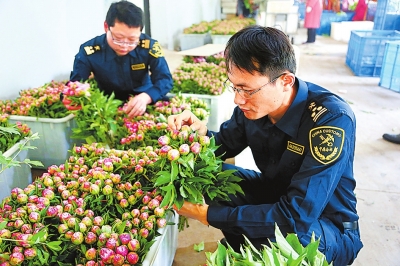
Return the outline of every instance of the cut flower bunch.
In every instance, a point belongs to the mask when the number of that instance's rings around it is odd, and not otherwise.
[[[13,166],[18,166],[21,164],[25,164],[39,166],[43,165],[39,162],[33,161],[26,159],[22,162],[16,161],[15,159],[22,150],[30,149],[34,149],[35,147],[29,145],[29,142],[38,139],[38,133],[32,134],[30,128],[25,124],[18,122],[15,124],[10,124],[8,120],[9,114],[0,114],[0,174],[6,169]],[[11,148],[19,142],[18,152],[16,152],[12,158],[6,157],[3,154]]]
[[[203,21],[197,24],[193,24],[193,25],[189,27],[184,29],[183,32],[185,34],[204,34],[209,32],[213,26],[214,26],[219,23],[220,23],[220,20],[215,20],[210,22],[204,21]]]
[[[0,210],[0,263],[7,262],[11,265],[99,265],[119,265],[128,264],[133,265],[142,262],[158,234],[158,229],[167,226],[167,213],[172,212],[160,207],[162,197],[154,187],[149,186],[145,179],[141,183],[142,175],[133,171],[128,174],[123,173],[137,156],[126,158],[127,153],[107,151],[97,145],[75,146],[73,152],[67,163],[58,166],[54,165],[49,167],[47,172],[25,188],[13,188],[11,195],[3,200]],[[137,155],[133,150],[131,155]]]
[[[201,34],[208,33],[222,35],[231,35],[237,32],[243,28],[247,26],[256,24],[255,19],[251,18],[233,18],[225,20],[214,20],[209,22],[203,21],[199,24],[195,24],[183,30],[183,34]]]
[[[256,24],[255,23],[255,19],[251,18],[234,18],[227,20],[223,20],[219,23],[215,25],[211,28],[211,34],[214,35],[232,35],[244,28],[248,26]]]
[[[188,98],[178,95],[173,97],[168,101],[159,101],[153,105],[149,105],[147,111],[144,115],[132,118],[128,118],[123,110],[122,101],[115,99],[113,94],[109,96],[106,95],[98,89],[94,80],[89,83],[69,82],[67,87],[63,92],[71,102],[72,105],[77,106],[76,110],[71,111],[75,116],[77,127],[72,129],[73,133],[72,138],[83,140],[87,143],[101,143],[109,148],[126,149],[134,149],[154,144],[160,134],[165,134],[166,125],[166,119],[165,115],[177,114],[187,109],[192,111],[202,119],[208,118],[208,108],[204,101],[192,98]]]
[[[60,99],[60,94],[65,87],[65,82],[51,81],[38,88],[28,89],[20,91],[20,96],[14,100],[0,100],[0,113],[6,113],[12,115],[29,116],[41,118],[61,118],[66,117],[69,113],[68,111],[62,103]]]
[[[207,56],[190,56],[186,55],[183,57],[183,61],[186,63],[200,63],[202,62],[213,63],[217,65],[218,65],[223,61],[225,61],[224,54],[224,52],[223,52],[216,53],[218,54]]]
[[[166,135],[160,136],[157,147],[149,146],[135,150],[123,150],[107,149],[96,143],[75,146],[67,162],[58,166],[50,166],[46,172],[34,182],[25,188],[13,188],[11,195],[3,200],[0,210],[0,263],[8,262],[12,265],[39,265],[57,263],[64,265],[106,265],[141,264],[159,233],[158,229],[168,226],[167,214],[172,213],[172,204],[180,206],[183,199],[199,203],[202,193],[212,198],[227,198],[227,193],[234,193],[241,190],[232,171],[221,172],[220,161],[212,154],[216,147],[209,138],[198,139],[187,131],[171,131]]]
[[[279,229],[280,228],[275,224],[275,242],[269,241],[269,246],[265,245],[261,250],[257,250],[247,238],[245,237],[246,244],[241,246],[240,253],[234,251],[230,246],[226,247],[219,242],[216,252],[206,252],[207,260],[207,266],[220,266],[218,265],[235,266],[249,265],[256,266],[281,266],[285,265],[290,266],[300,266],[304,265],[315,266],[327,266],[332,265],[327,262],[325,255],[318,250],[319,240],[315,240],[315,236],[313,232],[311,242],[305,247],[302,246],[296,234],[291,233],[284,237]]]
[[[224,87],[223,83],[227,78],[225,68],[225,61],[222,61],[218,64],[204,62],[198,63],[183,63],[174,71],[172,75],[174,83],[171,93],[189,93],[193,94],[216,95],[221,95],[224,91]]]

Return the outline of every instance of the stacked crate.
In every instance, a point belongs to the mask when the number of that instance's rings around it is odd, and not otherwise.
[[[387,42],[385,46],[385,51],[382,69],[381,72],[379,86],[381,86],[400,93],[400,41],[394,41],[392,42]]]
[[[346,58],[346,63],[356,76],[360,76],[379,77],[381,73],[381,68],[382,68],[386,42],[400,40],[400,31],[390,30],[373,30],[371,31],[352,31],[349,42]]]
[[[400,30],[400,0],[379,0],[377,3],[376,11],[374,19],[374,30]]]

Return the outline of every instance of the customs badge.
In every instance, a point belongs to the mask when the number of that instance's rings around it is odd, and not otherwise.
[[[163,57],[164,55],[163,51],[159,43],[157,42],[155,42],[152,47],[150,51],[149,52],[152,56],[156,58]]]
[[[328,164],[334,161],[338,158],[341,153],[343,146],[345,135],[345,133],[343,129],[337,127],[327,126],[323,126],[311,129],[309,134],[310,146],[310,150],[314,158],[318,161],[323,164]]]

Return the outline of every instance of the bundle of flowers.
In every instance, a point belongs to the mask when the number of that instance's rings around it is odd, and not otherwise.
[[[183,61],[186,63],[199,63],[204,62],[213,63],[219,65],[222,61],[226,60],[224,58],[224,52],[221,52],[214,55],[208,56],[189,56],[187,55],[183,57]]]
[[[211,28],[211,34],[216,35],[232,35],[244,28],[250,25],[254,25],[256,21],[252,18],[240,18],[242,19],[236,18],[231,18],[233,19],[226,20],[222,20],[222,21]]]
[[[70,82],[64,91],[64,95],[68,96],[72,105],[79,107],[73,111],[77,127],[72,129],[73,133],[72,138],[84,140],[87,143],[101,143],[110,148],[123,149],[134,149],[154,144],[158,137],[167,126],[167,121],[165,115],[176,114],[188,109],[205,119],[208,115],[207,107],[203,100],[187,99],[181,96],[174,96],[168,101],[159,101],[152,106],[148,106],[148,110],[144,115],[132,118],[128,118],[123,110],[122,101],[115,99],[113,95],[107,96],[97,88],[96,83],[90,83]]]
[[[43,265],[47,264],[78,265],[111,265],[136,264],[142,262],[158,234],[158,229],[167,226],[166,215],[168,211],[167,207],[161,208],[160,204],[163,199],[158,190],[148,186],[148,182],[141,182],[141,175],[132,170],[129,174],[123,174],[124,165],[131,165],[139,156],[129,157],[127,153],[105,152],[105,149],[95,145],[75,147],[72,155],[66,164],[49,167],[47,172],[25,188],[16,188],[11,191],[11,195],[3,200],[0,211],[0,263],[7,262],[11,265]],[[140,153],[132,151],[133,156]]]
[[[20,91],[18,99],[12,100],[0,100],[0,112],[6,113],[12,115],[29,116],[41,118],[62,118],[68,115],[68,111],[62,103],[60,99],[60,94],[65,87],[65,82],[51,81],[38,88],[28,89]]]
[[[170,98],[169,101],[157,101],[154,105],[148,106],[147,112],[154,115],[159,114],[163,114],[169,116],[169,115],[178,114],[185,110],[189,110],[193,112],[200,120],[206,120],[209,115],[209,107],[205,101],[194,97],[184,97],[180,92],[178,94]]]
[[[49,167],[46,173],[25,188],[16,188],[11,191],[11,195],[3,200],[0,211],[0,263],[8,263],[12,265],[42,265],[46,264],[79,265],[134,265],[142,262],[159,233],[158,229],[167,226],[166,214],[172,211],[173,204],[180,207],[184,200],[196,203],[202,202],[203,194],[212,199],[228,199],[227,194],[242,192],[237,183],[241,179],[233,175],[233,170],[221,171],[221,160],[214,156],[215,145],[212,139],[191,133],[189,127],[185,127],[180,131],[172,131],[159,137],[157,146],[148,146],[141,149],[125,151],[105,148],[96,143],[73,147],[72,154],[66,163],[59,166],[54,165]]]
[[[10,124],[8,120],[9,115],[7,114],[0,114],[0,152],[4,152],[3,153],[9,149],[17,143],[22,140],[26,137],[30,135],[31,132],[29,127],[25,124],[18,122],[15,124]]]
[[[217,65],[213,63],[201,62],[203,63],[184,63],[179,66],[173,73],[173,78],[174,84],[171,93],[189,93],[193,94],[216,95],[220,95],[224,92],[224,88],[223,84],[227,77],[225,69],[225,61],[223,61]]]
[[[227,247],[219,243],[216,251],[212,253],[210,252],[206,252],[207,260],[207,266],[228,265],[236,266],[245,265],[284,265],[299,266],[303,265],[318,266],[327,266],[333,264],[328,264],[325,255],[318,250],[319,240],[315,240],[315,236],[313,232],[311,242],[305,247],[302,246],[296,234],[291,233],[284,237],[276,224],[275,229],[275,242],[269,242],[269,246],[265,245],[261,250],[257,250],[247,238],[245,237],[246,244],[241,246],[240,253],[235,252],[229,245]]]
[[[193,25],[189,27],[184,29],[183,32],[185,34],[204,34],[209,32],[213,26],[219,23],[221,21],[219,20],[215,20],[210,22],[203,21],[197,24],[193,24]]]
[[[10,124],[8,120],[9,114],[1,114],[0,117],[0,174],[4,172],[8,168],[22,164],[26,164],[30,166],[34,165],[37,166],[44,166],[39,162],[26,159],[23,161],[17,161],[18,154],[24,149],[34,149],[35,147],[29,145],[29,141],[35,140],[39,138],[37,133],[32,134],[30,129],[27,125],[20,122],[16,122],[15,124]],[[3,154],[6,152],[19,142],[19,146],[13,156],[7,157]]]

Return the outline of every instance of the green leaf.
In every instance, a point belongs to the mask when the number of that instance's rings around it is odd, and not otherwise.
[[[48,243],[47,242],[47,246],[52,250],[58,252],[56,251],[60,251],[63,249],[59,246],[62,244],[62,241],[53,241]]]
[[[194,244],[194,250],[198,252],[200,252],[204,250],[204,241],[201,242],[197,244]]]
[[[158,176],[159,174],[159,176],[155,182],[155,184],[154,184],[156,187],[161,186],[170,182],[171,182],[171,175],[170,173],[165,171],[162,171],[157,174]]]

